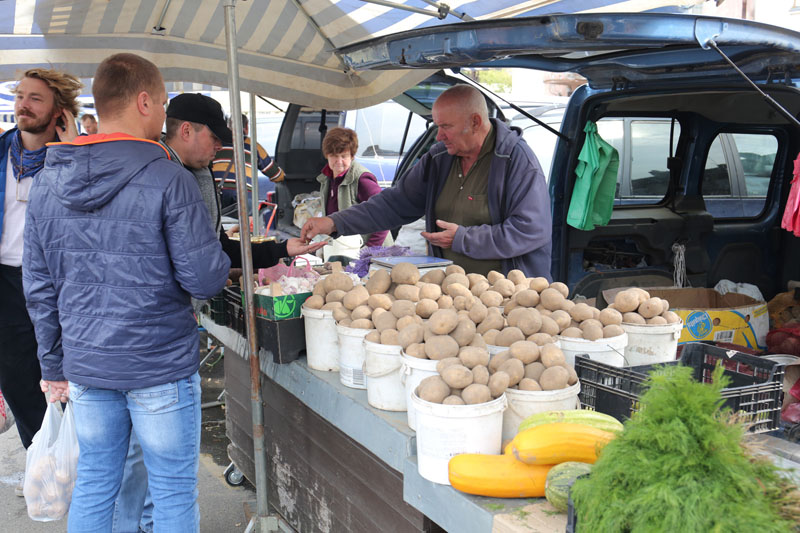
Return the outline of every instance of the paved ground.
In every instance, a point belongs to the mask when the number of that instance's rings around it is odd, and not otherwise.
[[[199,480],[201,523],[201,533],[214,533],[243,532],[247,524],[243,508],[243,502],[255,500],[255,491],[246,481],[242,487],[231,487],[223,479],[223,471],[229,462],[226,449],[228,443],[224,424],[225,416],[223,407],[216,407],[203,410],[203,433],[201,445]],[[23,474],[25,463],[25,452],[20,443],[17,431],[13,428],[0,436],[0,524],[0,531],[12,531],[16,533],[61,533],[66,531],[66,520],[48,523],[34,522],[28,518],[24,499],[14,495],[14,488]],[[223,363],[213,358],[201,369],[203,393],[203,402],[215,401],[224,387]]]

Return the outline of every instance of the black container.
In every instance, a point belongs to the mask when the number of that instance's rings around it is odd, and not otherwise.
[[[725,405],[741,416],[743,421],[748,424],[750,433],[763,433],[779,428],[782,402],[782,390],[784,365],[759,357],[702,343],[688,343],[683,346],[681,360],[663,364],[670,365],[682,364],[694,368],[694,379],[706,383],[712,382],[712,372],[719,362],[725,366],[725,375],[731,379],[730,386],[722,390]],[[659,365],[646,365],[620,368],[593,361],[581,355],[575,357],[575,369],[581,384],[579,399],[584,407],[613,416],[621,421],[628,419],[632,413],[639,410],[639,398],[644,391],[648,373]]]
[[[289,363],[297,359],[305,353],[306,347],[304,317],[300,317],[276,321],[268,320],[262,317],[256,317],[256,329],[258,346],[271,353],[273,362],[280,364]]]
[[[244,311],[242,305],[242,298],[240,289],[238,285],[233,285],[222,290],[225,303],[226,315],[226,326],[243,335],[245,334],[245,326]]]
[[[576,533],[577,529],[577,524],[578,520],[577,515],[572,497],[571,490],[573,482],[570,486],[570,489],[568,497],[567,520],[566,529],[566,533]],[[589,475],[590,474],[583,474],[576,479],[580,479]]]
[[[226,311],[225,306],[224,293],[221,292],[209,300],[209,310],[212,320],[219,325],[226,325]]]

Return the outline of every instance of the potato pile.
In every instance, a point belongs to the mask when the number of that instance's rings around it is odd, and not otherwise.
[[[576,371],[566,363],[563,352],[554,344],[550,343],[540,346],[531,341],[521,340],[515,342],[506,350],[491,357],[485,347],[465,346],[458,350],[457,355],[439,360],[436,367],[438,375],[423,379],[416,390],[417,396],[426,401],[451,405],[460,405],[484,403],[499,397],[509,388],[530,391],[546,391],[562,389],[578,382]]]
[[[662,325],[676,323],[682,321],[676,313],[669,311],[669,301],[656,297],[651,297],[648,292],[640,288],[631,288],[620,292],[615,297],[614,302],[607,307],[604,312],[610,310],[620,314],[622,323],[638,325]]]

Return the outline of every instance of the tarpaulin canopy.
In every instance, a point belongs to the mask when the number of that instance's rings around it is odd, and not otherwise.
[[[349,109],[377,104],[401,93],[429,75],[430,71],[353,71],[346,66],[337,50],[365,39],[416,28],[468,20],[544,15],[559,12],[660,11],[681,12],[706,0],[458,0],[441,3],[430,0],[249,0],[236,3],[236,25],[240,89],[280,100],[321,107]],[[223,7],[221,0],[4,0],[0,2],[0,81],[14,79],[22,69],[52,65],[89,79],[102,59],[113,53],[127,51],[145,56],[161,67],[165,80],[228,87]]]

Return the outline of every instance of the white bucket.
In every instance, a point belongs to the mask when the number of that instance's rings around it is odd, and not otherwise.
[[[422,477],[436,483],[449,485],[448,466],[449,461],[453,456],[464,453],[499,455],[501,451],[503,412],[507,404],[505,394],[487,403],[472,405],[448,405],[431,403],[420,399],[416,394],[412,394],[411,403],[416,411],[418,471]]]
[[[335,320],[331,310],[310,309],[303,307],[300,313],[304,316],[307,360],[308,367],[315,370],[326,371],[339,371],[339,343]]]
[[[580,338],[559,336],[558,338],[567,363],[574,367],[575,359],[575,355],[584,355],[592,360],[617,367],[625,366],[625,358],[624,360],[625,349],[628,343],[628,335],[624,333],[618,336],[599,339],[593,341]]]
[[[622,327],[628,335],[628,343],[625,349],[625,366],[631,366],[648,365],[668,362],[676,360],[677,348],[684,322],[680,321],[676,323],[663,325],[643,325],[622,323]]]
[[[532,414],[555,410],[569,410],[578,408],[578,397],[580,390],[580,382],[563,389],[551,391],[528,391],[512,389],[507,389],[505,393],[508,401],[508,407],[503,414],[503,423],[502,438],[503,442],[513,439],[517,433],[521,422]]]
[[[405,392],[405,388],[402,378],[402,347],[398,345],[384,345],[365,340],[365,350],[366,354],[364,370],[366,377],[367,398],[370,405],[378,409],[390,411],[406,411],[407,402]]]
[[[339,325],[336,326],[339,342],[339,364],[340,380],[342,384],[348,387],[358,389],[366,389],[366,382],[363,370],[365,359],[364,337],[373,330],[346,327]]]
[[[427,359],[422,359],[410,356],[403,352],[401,356],[402,360],[402,382],[404,383],[407,412],[408,425],[412,430],[416,430],[415,415],[415,411],[414,406],[411,401],[412,394],[422,380],[427,377],[437,375],[436,366],[439,361]]]

